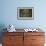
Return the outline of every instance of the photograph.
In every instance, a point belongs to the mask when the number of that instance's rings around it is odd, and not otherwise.
[[[33,19],[34,17],[34,8],[32,7],[18,7],[17,12],[17,18],[20,19]]]

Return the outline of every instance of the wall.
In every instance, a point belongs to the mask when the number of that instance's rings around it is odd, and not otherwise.
[[[0,26],[2,24],[6,26],[10,24],[12,24],[17,28],[27,28],[31,27],[29,28],[34,27],[38,27],[41,26],[39,27],[45,29],[46,27],[46,20],[45,22],[46,18],[46,8],[45,3],[46,5],[46,0],[1,0],[1,9],[0,22]],[[34,7],[34,20],[17,20],[17,7]]]
[[[45,3],[46,5],[46,0],[0,0],[0,25],[1,29],[3,26],[3,28],[9,26],[7,25],[12,24],[17,28],[28,28],[31,27],[29,28],[34,27],[32,28],[37,27],[42,28],[46,33],[46,7]],[[17,20],[17,7],[34,7],[34,20]]]
[[[44,30],[46,27],[45,23],[46,25],[46,20],[45,22],[46,18],[46,8],[45,3],[46,5],[46,0],[22,0],[24,1],[20,0],[1,0],[1,11],[0,20],[0,24],[4,24],[6,26],[10,24],[16,25],[14,26],[17,28],[27,28],[31,27],[29,28],[34,27],[39,27],[39,24],[41,28],[42,26]],[[17,20],[17,7],[34,7],[34,20]]]

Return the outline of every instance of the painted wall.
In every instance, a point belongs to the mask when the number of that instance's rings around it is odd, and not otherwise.
[[[29,28],[34,27],[32,28],[37,27],[42,28],[46,33],[46,0],[0,0],[0,32],[2,28],[3,26],[3,28],[9,26],[7,25],[12,24],[17,28],[28,28],[31,27]],[[17,7],[34,7],[34,20],[17,20]]]

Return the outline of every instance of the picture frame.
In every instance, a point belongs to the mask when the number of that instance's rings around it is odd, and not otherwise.
[[[34,7],[18,7],[17,10],[17,19],[22,20],[33,20],[34,18]]]

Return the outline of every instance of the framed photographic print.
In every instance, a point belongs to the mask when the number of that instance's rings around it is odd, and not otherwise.
[[[32,7],[18,7],[17,10],[17,18],[23,20],[29,20],[27,19],[31,20],[34,19],[34,8]]]

